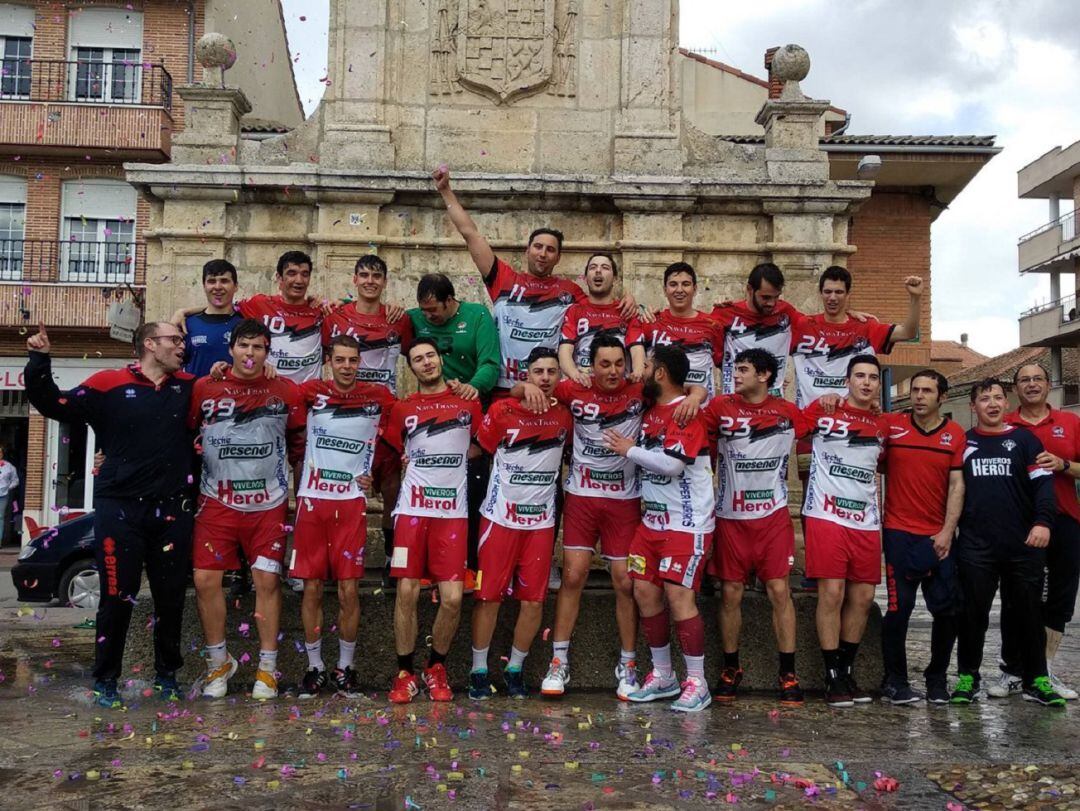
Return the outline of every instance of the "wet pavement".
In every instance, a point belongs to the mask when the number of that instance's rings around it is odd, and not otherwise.
[[[186,700],[169,706],[146,694],[152,674],[132,671],[123,687],[126,711],[96,709],[85,687],[93,630],[72,628],[39,606],[32,613],[4,608],[0,633],[0,779],[2,808],[465,808],[469,809],[708,808],[732,805],[784,808],[1080,808],[1078,706],[1052,711],[1018,699],[987,700],[967,708],[865,706],[849,710],[829,710],[816,695],[801,709],[780,708],[769,695],[759,694],[691,716],[677,715],[661,705],[626,705],[603,693],[571,694],[559,701],[495,699],[435,706],[422,697],[407,707],[390,707],[384,693],[357,700],[329,697],[302,702],[289,696],[264,704],[247,699],[238,678],[231,696],[221,701]],[[1080,678],[1080,627],[1066,636],[1062,676]],[[912,672],[925,664],[928,629],[917,618],[912,633]]]

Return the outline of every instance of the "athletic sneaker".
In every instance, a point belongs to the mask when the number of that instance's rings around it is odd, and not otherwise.
[[[267,700],[277,698],[278,694],[278,683],[276,677],[273,673],[261,669],[257,669],[251,695],[253,699],[260,700]]]
[[[990,683],[986,691],[989,696],[995,698],[1005,698],[1014,695],[1020,694],[1023,690],[1023,686],[1022,677],[1011,674],[1005,671],[1001,671],[999,675],[998,680]]]
[[[1024,688],[1022,696],[1024,700],[1036,702],[1044,706],[1062,708],[1066,707],[1066,700],[1054,690],[1048,677],[1042,676],[1035,678],[1032,685]]]
[[[930,683],[928,682],[926,686],[926,699],[929,704],[936,705],[944,705],[950,703],[950,694],[945,683]]]
[[[670,708],[674,711],[687,713],[700,712],[710,705],[713,699],[707,684],[695,677],[688,677],[681,685],[682,690],[678,699],[671,704]]]
[[[616,695],[619,700],[626,701],[629,694],[637,690],[640,686],[635,661],[631,660],[625,664],[621,663],[616,666],[615,673],[617,684]]]
[[[1057,676],[1050,668],[1048,662],[1048,674],[1053,690],[1064,699],[1068,701],[1076,700],[1080,695],[1077,691],[1061,682]]]
[[[950,699],[950,703],[956,705],[968,705],[978,700],[979,684],[975,677],[969,674],[960,674]]]
[[[406,671],[402,670],[398,674],[393,681],[392,686],[388,694],[388,698],[392,703],[401,704],[405,704],[410,703],[419,692],[419,684],[415,675]]]
[[[528,697],[528,689],[524,682],[523,670],[512,670],[508,668],[503,671],[503,675],[508,697],[515,699],[524,699]]]
[[[448,678],[445,667],[441,662],[423,670],[423,681],[431,701],[448,702],[453,700],[453,693],[448,684]]]
[[[715,697],[718,702],[723,703],[728,703],[735,700],[737,689],[743,677],[743,671],[741,668],[725,667],[721,671],[719,684],[716,689]]]
[[[470,684],[468,694],[470,699],[477,700],[486,700],[490,698],[493,693],[488,671],[473,671],[470,675]]]
[[[678,680],[673,672],[665,678],[654,669],[649,672],[640,688],[627,696],[628,701],[639,703],[647,702],[679,696],[682,691]]]
[[[358,673],[350,666],[345,668],[335,668],[330,675],[330,681],[338,694],[348,698],[360,698],[363,694],[360,688]]]
[[[162,700],[168,702],[176,702],[182,700],[182,694],[178,683],[174,674],[157,674],[154,681],[153,689]]]
[[[872,698],[869,693],[859,687],[853,675],[849,673],[844,677],[847,683],[848,690],[854,704],[863,704],[872,702]]]
[[[553,558],[550,568],[548,586],[549,591],[558,591],[561,587],[562,584],[561,573],[557,562]]]
[[[788,706],[802,706],[805,700],[803,691],[796,673],[787,673],[779,675],[778,686],[778,697],[781,704]]]
[[[554,658],[551,662],[548,670],[542,682],[541,689],[541,694],[545,696],[560,696],[564,694],[566,686],[569,682],[569,672],[568,665],[564,664],[558,658]]]
[[[97,705],[109,709],[120,709],[124,706],[117,687],[117,680],[100,680],[96,681],[93,687],[94,700]]]
[[[847,681],[843,676],[831,679],[827,679],[825,693],[825,700],[828,706],[836,708],[846,708],[854,706],[854,701]]]
[[[895,685],[891,683],[886,683],[882,688],[882,701],[897,705],[913,704],[922,701],[924,698],[923,694],[915,690],[908,685]]]
[[[216,667],[208,666],[208,671],[203,680],[201,695],[205,698],[221,698],[225,696],[228,690],[228,680],[237,672],[238,662],[229,654],[226,660],[222,665]]]
[[[322,690],[327,687],[329,680],[327,672],[316,668],[312,668],[307,671],[302,679],[301,685],[298,694],[298,698],[303,699],[308,699],[317,697]]]

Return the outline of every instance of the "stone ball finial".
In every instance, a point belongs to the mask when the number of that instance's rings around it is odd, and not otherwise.
[[[775,77],[783,82],[792,81],[799,82],[806,78],[809,72],[811,63],[808,52],[800,46],[795,44],[787,44],[777,50],[772,60],[772,70]]]
[[[236,48],[232,40],[222,34],[214,32],[210,32],[203,35],[198,41],[195,48],[196,57],[201,66],[208,69],[217,68],[224,70],[231,68],[236,63],[237,55]]]

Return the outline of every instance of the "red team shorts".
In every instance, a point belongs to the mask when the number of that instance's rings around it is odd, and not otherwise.
[[[401,463],[401,455],[390,447],[386,442],[379,441],[377,445],[372,462],[371,474],[373,481],[373,488],[374,492],[380,492],[384,484],[389,481],[395,481],[400,482],[402,468]]]
[[[698,591],[706,564],[707,545],[712,534],[654,530],[641,523],[638,527],[631,542],[628,557],[628,569],[631,578],[645,580],[659,586],[665,581]]]
[[[879,530],[857,530],[815,517],[806,517],[805,522],[805,542],[806,576],[812,579],[839,579],[876,585],[881,582],[882,550]]]
[[[214,570],[233,570],[241,568],[237,549],[241,548],[252,569],[274,573],[282,573],[285,553],[286,529],[285,525],[287,504],[284,502],[276,507],[261,511],[243,512],[200,494],[193,535],[193,564],[195,569]]]
[[[795,542],[794,529],[786,506],[765,517],[741,520],[717,518],[714,539],[714,554],[709,564],[709,573],[725,581],[744,582],[753,571],[761,581],[787,578],[794,561]]]
[[[437,582],[464,581],[466,564],[468,524],[468,518],[447,518],[416,516],[401,514],[394,517],[394,547],[392,553],[390,575],[396,578],[419,579],[427,578]]]
[[[345,500],[337,500],[303,497],[298,500],[294,532],[293,547],[289,576],[294,578],[323,580],[327,579],[342,580],[361,578],[364,574],[364,551],[366,540],[366,499],[362,497]]]
[[[630,542],[636,529],[641,522],[640,499],[618,499],[583,496],[566,492],[563,511],[563,550],[594,551],[599,536],[601,557],[608,560],[625,560],[629,553]]]
[[[555,528],[512,528],[503,526],[481,517],[479,531],[478,566],[475,599],[500,603],[506,595],[521,601],[543,602],[546,597],[555,537]]]

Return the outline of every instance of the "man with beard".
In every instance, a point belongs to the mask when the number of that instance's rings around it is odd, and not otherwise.
[[[183,337],[172,323],[150,322],[137,329],[133,343],[139,359],[124,369],[97,372],[72,391],[60,392],[51,374],[50,341],[44,326],[26,341],[30,357],[25,373],[27,395],[32,405],[47,418],[69,423],[85,423],[93,429],[105,457],[94,486],[94,524],[96,564],[101,578],[101,593],[97,616],[93,691],[98,704],[109,709],[122,707],[118,685],[129,624],[145,567],[154,604],[155,693],[171,702],[181,698],[175,675],[182,664],[180,634],[190,557],[193,514],[189,485],[194,461],[191,432],[186,422],[195,379],[180,370],[183,360]]]
[[[641,687],[626,697],[632,702],[648,702],[677,696],[670,709],[682,712],[699,712],[712,702],[704,672],[704,625],[695,603],[706,561],[706,544],[714,529],[714,502],[707,430],[698,416],[681,427],[675,413],[685,397],[685,384],[691,367],[685,353],[676,346],[658,345],[646,363],[644,397],[653,404],[645,414],[639,442],[611,429],[605,432],[606,447],[638,465],[641,472],[641,491],[644,513],[629,550],[628,567],[634,583],[634,593],[653,664]],[[687,676],[680,686],[671,663],[670,638],[673,618],[686,663]]]
[[[575,303],[568,309],[563,321],[559,351],[559,361],[563,377],[588,387],[591,364],[590,346],[600,330],[620,340],[630,359],[629,379],[633,382],[640,381],[645,361],[644,339],[641,324],[636,316],[624,317],[614,295],[614,284],[618,274],[618,266],[612,254],[605,252],[592,254],[587,262],[584,275],[586,287],[587,301]]]

